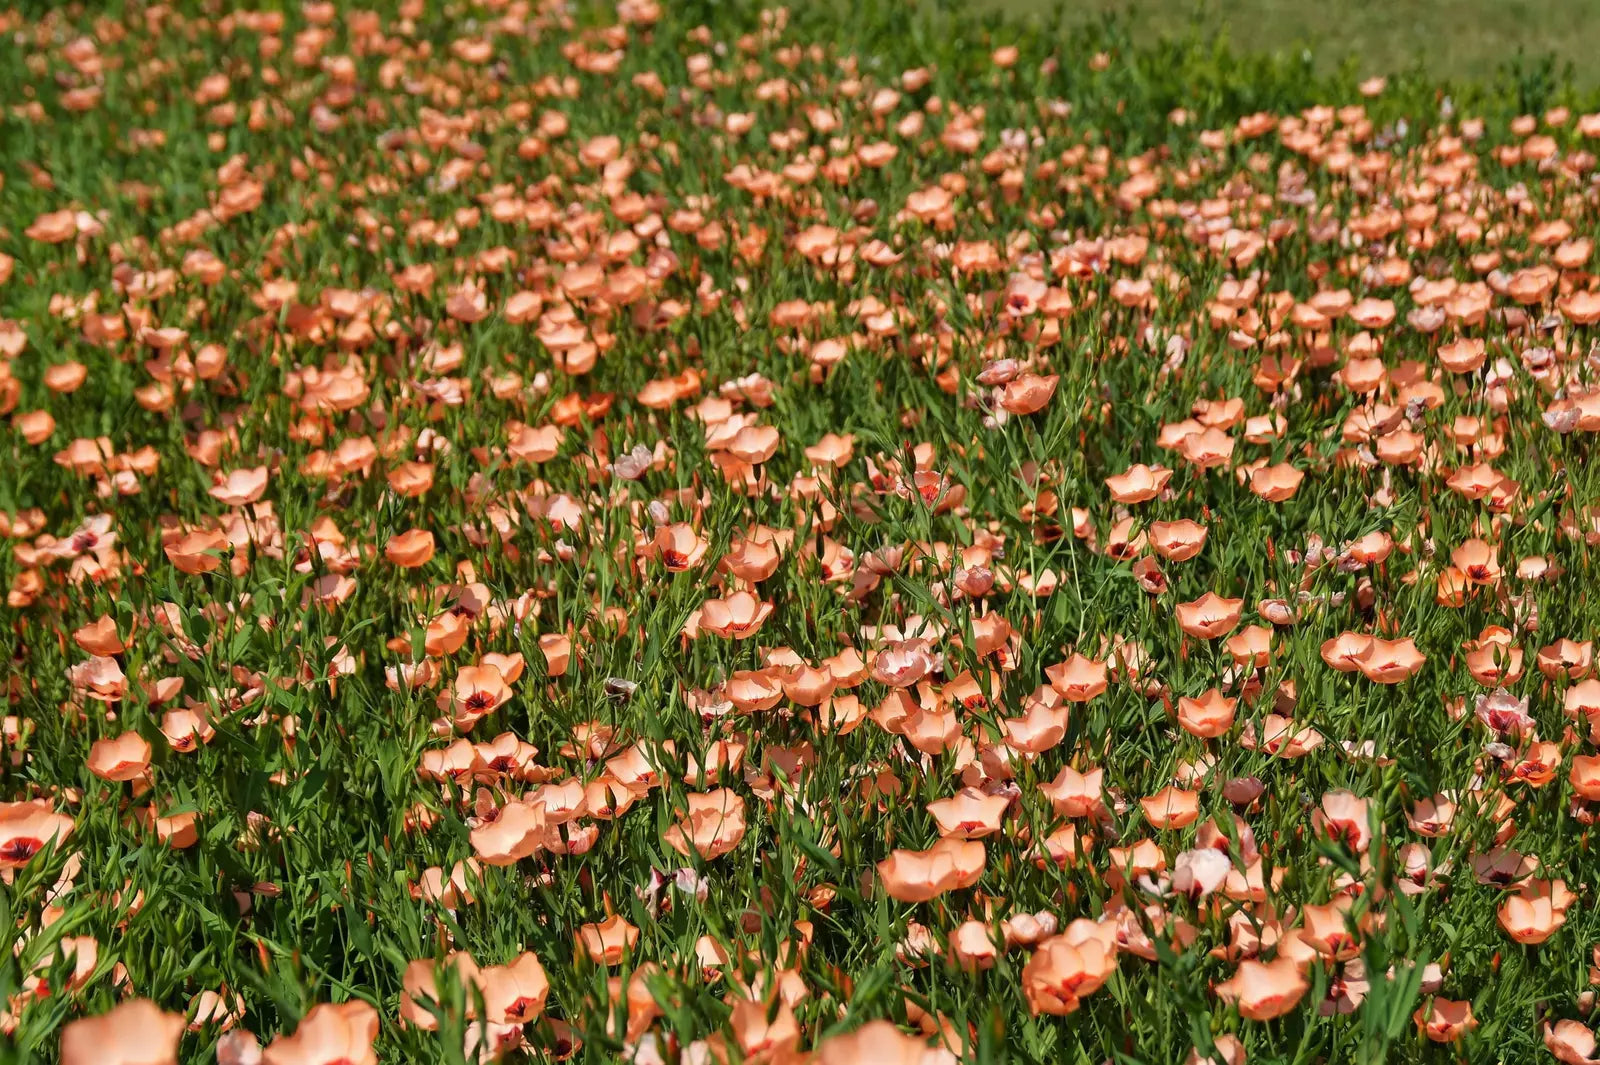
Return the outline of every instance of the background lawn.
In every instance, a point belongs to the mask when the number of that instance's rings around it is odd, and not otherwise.
[[[1195,23],[1218,30],[1237,51],[1295,53],[1308,48],[1322,70],[1330,70],[1350,58],[1362,74],[1393,74],[1419,67],[1430,76],[1487,81],[1520,52],[1530,60],[1553,56],[1556,72],[1569,65],[1574,82],[1585,89],[1600,85],[1600,2],[1589,0],[1233,0],[1223,3],[1196,3],[1192,0],[1065,0],[1064,13],[1069,23],[1095,19],[1110,12],[1126,19],[1135,39],[1144,42],[1183,33]],[[1013,13],[1050,15],[1058,7],[1054,0],[980,0],[988,6]]]

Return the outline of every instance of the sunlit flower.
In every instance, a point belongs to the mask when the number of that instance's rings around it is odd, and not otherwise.
[[[1251,959],[1242,961],[1233,977],[1214,986],[1214,990],[1220,998],[1237,1006],[1242,1017],[1252,1020],[1269,1020],[1283,1015],[1294,1009],[1309,988],[1309,983],[1299,967],[1291,958],[1281,957],[1271,962],[1262,962]]]
[[[949,891],[972,886],[982,875],[986,860],[985,848],[981,842],[944,838],[926,851],[897,849],[877,865],[879,878],[890,897],[902,902],[923,902]]]
[[[365,1002],[356,1000],[337,1005],[323,1003],[313,1007],[301,1020],[291,1035],[280,1035],[263,1049],[262,1065],[376,1065],[378,1058],[373,1047],[379,1028],[378,1012]]]
[[[831,1036],[821,1041],[817,1049],[817,1059],[820,1065],[953,1065],[958,1058],[948,1049],[932,1046],[925,1040],[903,1033],[888,1021],[874,1020],[849,1033]]]
[[[1470,1002],[1451,1000],[1435,996],[1428,1005],[1420,1007],[1414,1012],[1414,1019],[1422,1033],[1431,1041],[1441,1043],[1454,1042],[1467,1032],[1477,1027],[1478,1023],[1474,1017]]]
[[[0,803],[0,870],[16,869],[24,865],[37,854],[53,844],[60,844],[74,831],[75,824],[72,818],[52,811],[49,805],[39,801]]]
[[[136,998],[125,1001],[108,1012],[69,1023],[61,1030],[60,1065],[177,1065],[178,1045],[185,1027],[183,1015],[165,1012],[148,999]]]
[[[1083,998],[1102,987],[1117,968],[1116,943],[1107,936],[1108,929],[1087,921],[1074,921],[1062,934],[1050,937],[1039,944],[1022,969],[1021,980],[1030,1010],[1035,1014],[1065,1015],[1077,1011]]]
[[[744,801],[730,789],[720,788],[706,793],[692,793],[687,796],[688,811],[679,823],[663,834],[663,841],[687,858],[692,852],[707,862],[732,851],[744,837],[746,830]]]

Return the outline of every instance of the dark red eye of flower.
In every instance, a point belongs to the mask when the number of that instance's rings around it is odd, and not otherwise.
[[[0,843],[0,860],[11,862],[25,862],[43,849],[43,841],[33,838],[19,837]]]

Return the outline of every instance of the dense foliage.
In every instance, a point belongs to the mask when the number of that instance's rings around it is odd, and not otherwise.
[[[1475,90],[1313,76],[1309,64],[1236,58],[1200,36],[1134,50],[1109,26],[1071,35],[905,5],[403,3],[396,8],[145,5],[0,15],[0,448],[0,584],[5,590],[0,921],[17,932],[0,965],[8,1055],[78,1065],[331,1065],[564,1057],[637,1062],[1311,1062],[1592,1060],[1590,968],[1600,933],[1590,836],[1600,777],[1594,550],[1600,543],[1596,114],[1532,67]]]

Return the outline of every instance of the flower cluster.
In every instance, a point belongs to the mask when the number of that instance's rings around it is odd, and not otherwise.
[[[8,607],[0,768],[0,904],[17,936],[0,969],[0,1029],[68,1065],[327,1065],[580,1056],[626,1061],[945,1065],[959,1059],[1162,1060],[1300,1060],[1316,1045],[1369,1060],[1432,1060],[1430,1042],[1597,1061],[1588,1015],[1600,975],[1589,839],[1600,798],[1600,695],[1591,573],[1600,538],[1600,276],[1595,261],[1600,113],[1421,114],[1380,80],[1250,114],[1170,110],[1157,138],[1096,121],[1133,89],[1130,57],[962,37],[929,53],[840,49],[798,10],[740,8],[708,28],[648,0],[400,4],[384,13],[311,0],[290,11],[131,4],[121,16],[0,15],[30,88],[9,93],[0,246],[0,572]]]

